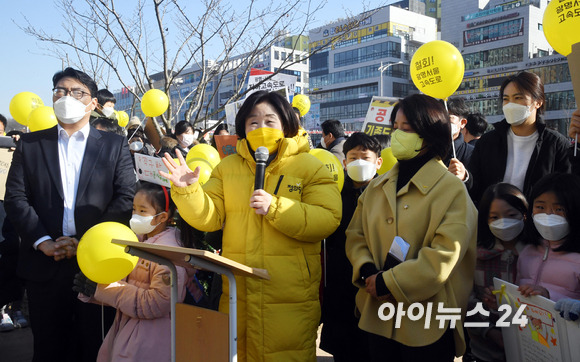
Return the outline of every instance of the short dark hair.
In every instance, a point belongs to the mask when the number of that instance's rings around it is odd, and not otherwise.
[[[522,71],[509,77],[502,83],[500,90],[500,105],[502,104],[503,100],[504,91],[507,85],[512,82],[520,92],[530,95],[533,101],[542,102],[542,106],[537,110],[536,117],[536,121],[541,121],[541,114],[543,114],[545,107],[545,101],[544,84],[540,77],[534,73],[526,71]]]
[[[106,102],[111,102],[116,105],[116,99],[114,95],[107,89],[101,89],[97,91],[97,97],[98,103],[102,106],[104,106]]]
[[[396,115],[400,106],[398,101],[393,107],[393,108],[390,115],[390,119],[391,125],[394,125],[395,123]]]
[[[193,133],[194,130],[193,127],[189,122],[185,121],[180,121],[175,125],[175,129],[174,136],[178,136],[186,132],[187,132],[188,129],[191,129]]]
[[[446,158],[451,147],[451,133],[449,116],[443,104],[434,98],[423,94],[414,94],[404,98],[399,103],[399,110],[402,111],[413,130],[424,140],[430,153],[443,159]]]
[[[460,118],[467,118],[470,112],[463,98],[459,97],[452,97],[454,98],[449,98],[447,101],[447,107],[449,115],[454,115]]]
[[[344,129],[340,121],[335,119],[325,120],[321,125],[322,131],[325,135],[331,134],[336,138],[343,137],[345,136]]]
[[[490,230],[488,221],[489,219],[489,214],[492,202],[497,199],[503,200],[516,209],[524,215],[527,215],[528,211],[528,203],[523,193],[514,185],[507,183],[497,183],[488,187],[484,192],[478,206],[478,237],[477,242],[478,246],[489,249],[493,248],[495,244],[495,238]]]
[[[475,137],[479,137],[483,135],[487,129],[488,124],[484,115],[478,112],[468,114],[467,118],[467,123],[465,127],[469,133]]]
[[[373,137],[366,134],[362,132],[355,132],[347,138],[343,145],[343,154],[346,156],[349,151],[356,148],[360,146],[365,150],[369,150],[377,154],[377,157],[380,157],[382,148],[379,142]]]
[[[372,136],[374,139],[378,141],[382,148],[383,149],[390,147],[391,147],[391,135],[383,134],[377,134]]]
[[[89,90],[92,99],[97,97],[97,86],[94,80],[90,76],[83,72],[79,70],[74,69],[68,66],[65,70],[55,73],[52,80],[53,82],[53,87],[56,87],[57,83],[62,79],[66,77],[74,78],[86,86]]]
[[[580,252],[580,223],[577,221],[580,220],[580,177],[573,174],[557,173],[553,173],[545,176],[538,181],[533,187],[529,198],[531,205],[528,211],[528,221],[527,225],[530,237],[525,239],[529,244],[540,245],[542,239],[533,222],[533,204],[536,198],[547,192],[553,192],[556,196],[560,204],[564,207],[567,221],[570,227],[570,231],[561,246],[553,251],[576,252]]]
[[[4,129],[6,129],[7,125],[7,120],[1,113],[0,115],[0,122],[4,125]]]
[[[219,134],[220,131],[224,130],[229,132],[228,126],[227,123],[220,123],[214,130],[214,134]]]
[[[285,138],[297,136],[300,125],[299,120],[289,102],[283,96],[276,92],[258,91],[259,92],[252,93],[243,103],[236,116],[235,123],[236,133],[239,138],[246,138],[245,125],[246,120],[256,105],[266,102],[272,106],[277,113],[282,124],[283,131]]]
[[[100,126],[104,131],[121,135],[124,135],[122,131],[121,127],[116,124],[115,124],[109,119],[101,117],[97,118],[96,118],[91,121],[91,126],[95,127]]]

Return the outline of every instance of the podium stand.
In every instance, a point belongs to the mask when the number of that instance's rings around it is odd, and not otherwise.
[[[190,268],[202,269],[218,273],[227,276],[229,283],[229,361],[237,362],[237,294],[236,283],[234,275],[266,279],[270,278],[268,272],[263,269],[252,268],[245,265],[207,251],[180,247],[176,247],[135,242],[124,240],[112,239],[113,243],[125,246],[125,252],[166,266],[171,270],[171,353],[172,361],[176,362],[176,303],[178,295],[177,275],[175,265]],[[180,313],[186,313],[188,309],[179,307]],[[206,318],[213,318],[206,314]]]

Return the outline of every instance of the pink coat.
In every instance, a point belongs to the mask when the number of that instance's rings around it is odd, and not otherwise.
[[[170,280],[168,267],[140,258],[138,264],[125,280],[107,285],[99,284],[94,297],[95,301],[107,304],[116,308],[117,312],[114,323],[108,333],[99,351],[97,361],[170,361],[171,354],[170,335]],[[166,230],[143,242],[160,245],[180,246],[178,240],[178,231],[174,228],[167,228]],[[185,296],[186,272],[183,267],[177,267],[178,281],[178,302],[182,302]]]
[[[568,252],[556,252],[552,250],[557,246],[550,248],[547,241],[544,241],[542,245],[527,245],[520,254],[517,265],[518,269],[518,277],[517,284],[521,286],[526,284],[539,285],[545,288],[549,291],[551,300],[556,301],[562,298],[567,298],[580,299],[580,253]]]

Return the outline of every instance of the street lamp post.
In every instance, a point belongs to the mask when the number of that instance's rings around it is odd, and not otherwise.
[[[380,71],[379,86],[379,96],[383,97],[383,72],[393,65],[402,64],[404,63],[401,61],[395,63],[391,63],[384,65],[383,64],[382,60],[381,62],[381,66],[377,69]]]

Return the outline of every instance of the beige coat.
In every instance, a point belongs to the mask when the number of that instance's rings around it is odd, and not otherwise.
[[[359,199],[356,211],[346,232],[347,238],[346,247],[347,255],[353,265],[353,282],[361,288],[356,297],[356,303],[361,315],[359,326],[363,330],[389,338],[409,346],[424,346],[436,342],[450,325],[447,321],[443,328],[439,328],[439,320],[435,319],[439,302],[443,302],[445,308],[461,308],[462,320],[465,314],[468,298],[472,288],[476,256],[477,212],[462,182],[445,168],[442,162],[432,159],[426,163],[397,194],[396,187],[399,169],[398,163],[389,172],[373,180]],[[397,302],[403,302],[406,310],[411,303],[419,302],[427,311],[427,303],[433,302],[429,328],[425,328],[425,316],[416,321],[402,316],[400,328],[395,328],[395,317],[385,322],[378,318],[378,309],[382,303],[366,293],[359,275],[361,266],[370,262],[381,270],[395,236],[400,236],[411,245],[405,261],[382,274],[386,285]],[[465,348],[462,321],[457,321],[454,331],[456,355],[463,355]]]

